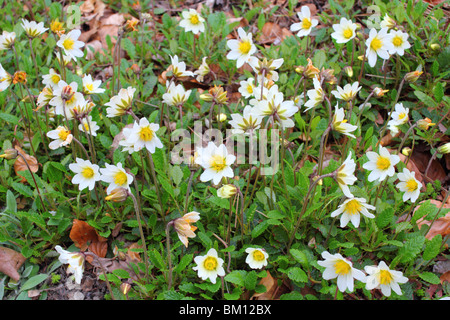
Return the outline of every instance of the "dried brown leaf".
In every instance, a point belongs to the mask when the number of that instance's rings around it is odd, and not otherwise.
[[[20,276],[17,271],[22,265],[26,260],[24,256],[20,253],[13,250],[9,248],[4,247],[0,247],[0,272],[1,272],[8,276],[15,281],[20,281]]]

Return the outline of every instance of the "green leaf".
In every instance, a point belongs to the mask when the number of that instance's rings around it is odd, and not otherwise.
[[[19,118],[11,114],[0,112],[0,119],[1,119],[11,124],[15,124],[15,125],[19,124]]]
[[[188,254],[183,256],[178,264],[174,269],[175,272],[179,274],[181,274],[183,270],[185,270],[187,266],[191,263],[193,258],[193,254]]]
[[[255,238],[262,234],[267,228],[269,224],[268,223],[267,221],[263,221],[261,222],[253,228],[252,233],[251,231],[252,238]]]
[[[258,277],[255,271],[252,271],[248,272],[244,279],[244,283],[246,288],[249,290],[254,290],[257,284]]]
[[[379,215],[377,215],[375,220],[377,225],[380,229],[385,227],[389,225],[391,222],[394,216],[394,211],[392,207],[388,207],[382,211]]]
[[[124,50],[127,52],[131,59],[134,59],[136,55],[136,51],[135,46],[131,41],[129,38],[124,38],[123,40],[122,38],[122,43],[121,43]]]
[[[300,263],[302,266],[307,267],[309,266],[309,261],[308,263],[307,255],[302,251],[295,249],[290,249],[290,253],[296,261]]]
[[[8,189],[6,196],[6,206],[8,211],[15,213],[17,212],[17,206],[16,199],[13,193],[9,190]]]
[[[442,242],[442,236],[443,235],[439,234],[435,236],[429,241],[427,241],[425,249],[423,255],[423,259],[425,260],[429,260],[433,259],[439,254]]]
[[[424,236],[418,233],[414,233],[409,235],[410,237],[404,244],[404,246],[399,249],[398,254],[400,258],[400,262],[405,263],[410,261],[414,259],[421,251],[426,239]]]
[[[175,185],[179,185],[183,178],[183,172],[180,167],[181,166],[173,166],[171,172],[171,177],[173,180],[175,184]]]
[[[427,107],[431,107],[432,108],[436,106],[436,104],[434,100],[429,96],[423,92],[416,90],[415,89],[414,93],[420,101],[421,100]]]
[[[423,280],[432,284],[440,284],[440,278],[435,274],[431,272],[424,272],[420,274],[419,273],[419,277]]]
[[[46,274],[39,274],[34,276],[29,279],[21,286],[20,291],[25,291],[31,289],[35,287],[44,281],[48,278],[48,275]]]
[[[31,188],[30,187],[18,182],[13,182],[11,185],[12,188],[21,194],[27,197],[33,197],[33,192]]]
[[[308,277],[307,275],[301,268],[297,267],[291,267],[293,268],[289,268],[287,274],[290,279],[296,282],[301,282],[305,283],[308,282]]]
[[[165,269],[165,264],[160,253],[155,249],[148,251],[149,258],[150,260],[158,269],[163,270]]]
[[[443,86],[441,82],[438,82],[434,88],[433,92],[434,94],[434,96],[437,102],[440,103],[442,101],[444,94],[444,90]]]
[[[245,277],[247,273],[246,271],[242,270],[235,270],[228,274],[224,277],[225,280],[239,286],[244,286],[245,281]]]

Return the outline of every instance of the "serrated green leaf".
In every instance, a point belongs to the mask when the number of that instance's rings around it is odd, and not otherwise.
[[[178,264],[174,269],[175,272],[179,274],[181,274],[186,268],[192,261],[193,257],[193,254],[188,254],[183,256]]]
[[[302,282],[304,283],[308,282],[308,277],[307,275],[301,268],[297,267],[291,267],[290,269],[289,267],[287,274],[290,279],[296,282]]]
[[[309,261],[308,263],[307,255],[302,251],[295,249],[290,249],[290,253],[296,261],[300,263],[302,266],[307,267],[309,266]]]
[[[442,236],[443,235],[439,234],[435,236],[429,241],[427,241],[423,255],[423,259],[425,260],[429,260],[433,259],[439,254],[442,242]]]
[[[436,285],[441,283],[440,278],[435,274],[431,272],[424,272],[420,274],[419,273],[419,277],[423,280],[432,284],[436,284]]]
[[[240,286],[244,286],[245,281],[245,277],[247,273],[246,271],[242,270],[236,270],[231,272],[224,277],[225,281],[230,282],[236,285]]]
[[[431,107],[432,108],[436,106],[436,104],[434,100],[429,96],[423,92],[416,90],[415,89],[414,93],[418,99],[424,103],[427,107]]]
[[[165,269],[165,264],[160,253],[155,249],[148,251],[148,255],[150,260],[158,269],[163,270]]]

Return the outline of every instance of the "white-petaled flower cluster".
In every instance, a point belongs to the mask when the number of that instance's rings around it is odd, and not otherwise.
[[[150,123],[146,118],[142,118],[138,121],[135,121],[132,128],[124,128],[123,131],[124,139],[119,142],[119,146],[120,145],[124,147],[124,151],[128,151],[130,154],[134,152],[138,152],[144,148],[151,153],[155,153],[156,148],[163,148],[163,144],[156,134],[159,129],[159,124],[154,123]]]
[[[337,279],[337,286],[340,292],[344,292],[347,290],[351,292],[354,290],[354,279],[358,280],[365,284],[366,290],[380,289],[383,295],[389,297],[392,289],[397,295],[402,295],[401,289],[399,285],[407,282],[408,278],[404,277],[402,272],[389,269],[385,262],[381,261],[377,266],[365,266],[364,270],[367,274],[367,276],[364,272],[353,267],[353,263],[348,259],[338,253],[332,254],[327,251],[323,251],[321,255],[324,260],[321,260],[316,263],[325,268],[322,275],[325,280]]]

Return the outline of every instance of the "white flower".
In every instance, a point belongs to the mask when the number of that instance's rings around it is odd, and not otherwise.
[[[279,77],[277,72],[275,70],[281,67],[284,62],[283,58],[267,60],[265,57],[262,61],[255,57],[249,61],[250,66],[252,67],[257,76],[257,80],[260,85],[262,83],[263,75],[264,70],[264,81],[269,80],[278,81]]]
[[[112,117],[121,116],[125,114],[132,106],[132,102],[134,94],[136,89],[132,87],[125,88],[121,88],[118,94],[112,97],[109,102],[104,104],[109,107],[106,109],[107,117]]]
[[[397,186],[401,192],[404,192],[403,197],[403,201],[411,200],[411,202],[415,202],[420,195],[420,191],[422,187],[422,183],[418,181],[415,177],[415,171],[411,172],[406,168],[404,168],[402,173],[398,173],[397,176],[400,181]]]
[[[41,92],[39,94],[37,100],[37,106],[40,108],[48,104],[50,100],[54,97],[52,88],[49,86],[45,86]],[[54,107],[52,107],[53,111],[54,113]],[[49,112],[49,110],[46,111]],[[1,82],[1,78],[0,80]],[[1,88],[0,90],[1,92]]]
[[[78,127],[79,129],[80,130],[89,134],[92,134],[92,136],[97,136],[96,131],[101,128],[97,125],[97,122],[92,120],[92,116],[89,115],[87,118],[85,117],[80,120],[81,123],[80,123]]]
[[[49,74],[44,75],[42,76],[43,80],[42,81],[44,85],[49,86],[53,89],[57,87],[60,80],[61,80],[61,76],[52,68],[49,70]]]
[[[232,50],[226,55],[227,59],[232,60],[237,60],[236,66],[239,68],[245,63],[249,63],[256,58],[252,56],[257,50],[257,49],[253,42],[252,37],[252,33],[245,33],[243,28],[239,27],[238,30],[239,39],[232,39],[227,41],[227,47]]]
[[[130,190],[130,185],[133,181],[133,176],[127,173],[123,167],[121,162],[116,165],[112,165],[105,163],[105,168],[100,168],[101,175],[100,180],[104,182],[109,183],[109,185],[106,191],[108,195],[116,188],[122,188]]]
[[[390,29],[395,27],[396,25],[396,24],[395,20],[388,16],[386,13],[383,19],[380,23],[380,27],[382,28],[386,28]]]
[[[53,88],[53,98],[49,102],[50,105],[55,107],[55,114],[60,115],[67,116],[68,120],[72,119],[72,115],[71,110],[79,104],[83,104],[85,100],[83,96],[80,92],[77,92],[78,84],[75,82],[68,84],[64,81],[60,80],[57,87]]]
[[[240,86],[238,90],[244,98],[248,98],[254,95],[255,85],[255,79],[253,78],[249,78],[249,79],[241,81],[240,82]]]
[[[77,29],[73,29],[75,30],[72,30],[66,34],[62,34],[57,44],[58,47],[62,48],[65,54],[66,55],[72,59],[76,60],[77,57],[82,57],[84,56],[84,52],[79,48],[81,48],[85,45],[83,41],[78,41],[79,36],[81,35],[81,31]]]
[[[347,287],[351,293],[354,288],[354,279],[364,282],[365,278],[365,274],[361,271],[353,268],[352,262],[342,256],[341,254],[337,253],[333,255],[328,252],[329,251],[325,251],[320,255],[326,260],[322,261],[316,261],[319,265],[326,268],[323,273],[323,278],[326,280],[334,279],[337,278],[337,284],[338,288],[341,292],[345,292]]]
[[[192,31],[195,34],[197,34],[205,31],[205,27],[204,25],[205,19],[202,17],[200,15],[197,11],[193,9],[189,9],[188,11],[183,11],[182,14],[183,19],[180,22],[180,26],[184,28],[186,32]]]
[[[409,108],[405,108],[402,103],[397,103],[394,107],[394,111],[390,115],[392,119],[390,120],[388,124],[393,124],[391,125],[398,126],[407,123],[409,119],[408,112],[409,114]]]
[[[351,221],[354,227],[358,228],[360,223],[361,214],[369,218],[374,218],[374,215],[367,210],[369,209],[374,211],[375,207],[369,204],[367,204],[365,198],[349,198],[342,203],[336,210],[331,213],[331,217],[335,217],[341,214],[340,223],[341,228],[343,228]]]
[[[202,256],[196,256],[193,261],[198,265],[194,267],[193,266],[193,270],[198,271],[198,275],[201,279],[205,280],[209,278],[214,285],[216,282],[217,276],[225,276],[225,271],[223,267],[223,259],[219,258],[217,252],[214,248],[211,248],[206,255]]]
[[[335,109],[335,113],[333,117],[332,126],[333,130],[334,130],[350,137],[355,138],[357,138],[352,134],[350,132],[354,131],[358,128],[356,125],[352,125],[348,123],[346,119],[344,119],[345,115],[344,108],[338,108],[338,104],[336,104]]]
[[[384,261],[382,261],[376,266],[366,266],[364,269],[368,275],[365,281],[367,290],[377,289],[381,290],[382,294],[388,297],[391,295],[391,289],[398,295],[402,295],[401,289],[399,285],[407,282],[408,278],[404,277],[401,271],[390,270]]]
[[[260,269],[268,264],[268,256],[267,252],[263,249],[257,248],[248,248],[244,251],[248,254],[245,261],[251,268],[256,269]]]
[[[86,75],[82,78],[83,90],[84,94],[102,93],[106,90],[102,88],[100,88],[101,82],[101,80],[93,80],[91,75]]]
[[[371,151],[366,152],[369,161],[363,164],[363,168],[371,171],[368,177],[368,181],[371,182],[377,180],[383,181],[387,176],[391,177],[395,174],[395,170],[394,166],[400,161],[399,155],[391,155],[388,150],[384,147],[380,146],[379,153]]]
[[[5,70],[1,64],[0,65],[0,92],[2,92],[4,91],[11,85],[12,81],[13,80],[11,75],[7,72]]]
[[[407,39],[408,39],[409,35],[399,30],[391,30],[389,34],[389,39],[392,44],[392,48],[388,52],[392,55],[396,53],[401,56],[403,56],[405,50],[410,48],[411,46]]]
[[[333,24],[332,27],[334,31],[331,35],[331,37],[335,39],[337,44],[338,43],[345,43],[349,41],[355,37],[356,35],[356,31],[357,25],[350,20],[349,20],[344,17],[342,17],[339,24]]]
[[[354,196],[350,191],[348,185],[353,185],[357,179],[354,173],[356,168],[356,164],[352,157],[352,153],[350,152],[346,160],[342,164],[337,171],[336,178],[339,186],[343,192],[346,197],[351,198]]]
[[[79,184],[79,189],[80,191],[86,188],[90,188],[88,189],[92,191],[95,185],[95,182],[100,180],[99,165],[93,164],[88,160],[84,160],[76,157],[76,163],[69,164],[69,169],[76,173],[74,177],[73,175],[72,182],[74,184]]]
[[[316,19],[311,19],[311,14],[310,10],[308,6],[302,6],[300,12],[297,12],[298,17],[300,21],[299,23],[295,23],[290,26],[290,30],[294,32],[298,31],[297,36],[300,37],[306,36],[310,34],[311,30],[316,26],[317,26],[319,21]]]
[[[256,113],[254,109],[248,105],[243,109],[243,115],[236,113],[231,115],[232,120],[228,122],[232,127],[232,134],[244,134],[249,135],[253,132],[259,128],[263,117]]]
[[[175,77],[179,78],[181,77],[194,76],[194,73],[191,71],[186,71],[186,66],[185,62],[180,62],[177,55],[173,56],[171,56],[171,64],[169,67]]]
[[[157,148],[163,148],[163,144],[157,136],[156,133],[159,128],[159,124],[151,123],[145,118],[141,118],[138,123],[136,120],[132,128],[124,128],[123,132],[125,139],[119,142],[119,146],[120,145],[127,147],[133,146],[133,152],[137,152],[145,147],[150,153],[154,153]]]
[[[31,21],[31,22],[25,19],[22,19],[22,24],[21,24],[26,33],[29,37],[36,37],[48,30],[48,28],[44,28],[44,26],[43,22],[38,23],[35,21]]]
[[[295,123],[290,117],[294,115],[299,109],[292,100],[288,100],[284,101],[283,93],[278,90],[278,86],[274,85],[269,90],[267,94],[267,98],[257,102],[254,108],[254,113],[262,117],[269,116],[273,116],[273,120],[277,122],[284,128],[289,128],[294,127]]]
[[[175,219],[174,222],[174,229],[175,229],[180,240],[185,246],[187,249],[188,245],[188,238],[193,238],[196,236],[194,232],[197,228],[196,227],[191,225],[192,223],[197,222],[200,218],[200,213],[193,211],[184,215],[180,218]]]
[[[388,33],[387,35],[388,28],[384,28],[377,32],[376,29],[372,28],[369,33],[369,37],[366,42],[366,57],[368,58],[368,62],[371,67],[375,67],[377,56],[385,60],[389,59],[389,51],[393,49],[393,45],[389,38]]]
[[[336,87],[337,90],[334,90],[330,92],[338,99],[340,99],[346,101],[350,101],[354,99],[362,87],[360,86],[358,81],[357,81],[352,84],[346,84],[343,89],[339,86]]]
[[[304,105],[307,108],[303,111],[305,112],[317,106],[323,102],[324,100],[324,93],[318,77],[317,76],[313,79],[314,89],[307,90],[307,95],[309,99]]]
[[[70,131],[70,130],[63,126],[59,126],[54,130],[50,130],[52,131],[47,132],[47,137],[48,137],[55,140],[49,143],[49,148],[53,150],[54,150],[67,145],[71,143],[73,136]]]
[[[14,44],[16,36],[15,32],[13,32],[3,31],[2,35],[0,35],[0,50],[5,50],[11,48],[12,45]]]
[[[210,69],[207,63],[206,62],[207,57],[203,57],[202,60],[202,62],[198,69],[195,71],[194,72],[195,75],[197,75],[196,80],[199,82],[203,82],[204,78],[210,71]]]
[[[167,87],[167,92],[163,94],[162,98],[164,103],[165,103],[170,106],[177,106],[175,107],[181,106],[188,100],[192,90],[185,90],[182,84],[177,84],[176,86],[174,82],[171,82]]]
[[[224,144],[221,144],[218,148],[213,142],[209,142],[206,148],[198,148],[198,156],[195,160],[195,163],[203,167],[204,171],[200,176],[200,180],[204,182],[212,180],[215,185],[218,185],[222,179],[222,178],[227,177],[232,178],[234,175],[231,165],[233,164],[236,159],[236,156],[229,154]]]
[[[84,255],[79,252],[70,252],[61,248],[61,246],[58,245],[54,247],[59,254],[59,261],[64,264],[69,264],[67,271],[69,273],[73,273],[77,284],[81,284],[81,280],[83,275],[84,269]]]

